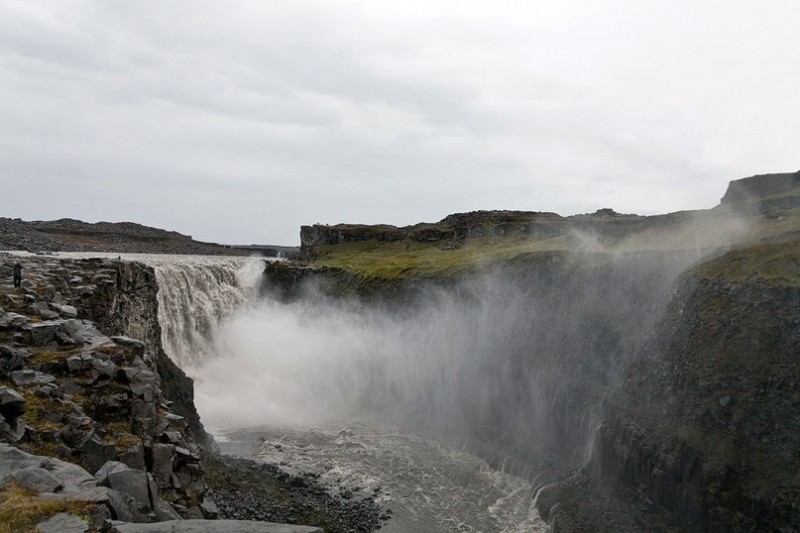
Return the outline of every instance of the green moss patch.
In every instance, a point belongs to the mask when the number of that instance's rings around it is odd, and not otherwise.
[[[530,219],[504,221],[508,228],[495,236],[456,236],[447,220],[434,225],[420,225],[408,228],[394,228],[390,226],[364,226],[340,225],[325,229],[343,233],[345,237],[339,244],[313,245],[309,250],[312,265],[340,269],[362,277],[393,279],[416,277],[446,276],[480,268],[532,254],[571,251],[590,251],[631,252],[656,250],[723,249],[732,245],[744,249],[757,245],[800,240],[800,209],[772,209],[768,213],[738,214],[722,210],[677,213],[648,218],[586,221],[580,222],[561,218],[550,220],[550,231],[546,237],[525,234],[517,224],[530,224]],[[791,264],[782,263],[771,266],[764,265],[767,275],[772,275]]]
[[[57,414],[62,418],[71,412],[71,409],[63,403],[49,397],[41,397],[28,390],[18,389],[18,391],[25,400],[25,406],[26,410],[25,414],[21,417],[27,425],[37,431],[41,431],[51,429],[60,430],[63,423],[50,420],[48,415]]]
[[[141,443],[141,439],[131,432],[131,423],[124,421],[118,422],[110,422],[103,424],[106,434],[103,439],[104,442],[115,446],[117,453],[124,453],[132,447]]]
[[[451,241],[428,243],[407,239],[387,242],[374,239],[337,245],[320,246],[315,248],[316,257],[312,263],[318,266],[338,268],[366,277],[375,277],[392,279],[422,276],[444,276],[485,267],[497,262],[507,260],[522,254],[568,250],[572,238],[564,236],[541,240],[535,240],[518,236],[505,238],[482,237],[467,240],[459,246],[451,245]]]
[[[732,251],[722,256],[697,267],[694,273],[703,279],[714,280],[740,281],[757,279],[774,284],[778,284],[786,286],[800,286],[800,239],[786,242],[763,243]]]
[[[35,365],[55,361],[65,360],[72,355],[78,354],[84,351],[84,349],[79,347],[80,348],[74,348],[58,350],[41,350],[32,354],[29,360],[29,365]]]

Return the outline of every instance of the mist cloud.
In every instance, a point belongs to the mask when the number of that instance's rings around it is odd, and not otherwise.
[[[329,298],[309,287],[304,298],[287,304],[267,298],[250,302],[218,324],[203,355],[181,366],[196,379],[196,401],[203,421],[213,429],[363,420],[421,428],[444,436],[488,443],[493,453],[518,454],[528,461],[546,459],[571,468],[587,459],[603,399],[623,378],[634,363],[658,355],[643,348],[654,333],[674,293],[681,274],[696,263],[720,254],[749,237],[747,223],[722,211],[710,215],[688,213],[639,237],[610,240],[598,233],[575,231],[570,235],[571,249],[525,268],[497,265],[446,289],[430,283],[412,303],[398,308],[374,306]]]

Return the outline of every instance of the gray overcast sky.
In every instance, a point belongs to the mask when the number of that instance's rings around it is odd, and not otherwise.
[[[793,0],[437,1],[169,1],[165,2],[0,0],[0,216],[45,220],[68,217],[91,221],[132,221],[182,232],[201,240],[229,243],[298,244],[300,224],[341,222],[407,224],[436,221],[451,213],[482,209],[515,209],[575,214],[605,207],[646,214],[714,206],[730,180],[754,174],[800,170],[800,2]]]

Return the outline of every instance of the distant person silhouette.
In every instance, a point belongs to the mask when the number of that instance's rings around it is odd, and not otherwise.
[[[22,278],[22,268],[21,264],[17,262],[13,267],[12,273],[13,275],[13,281],[14,287],[20,287]]]

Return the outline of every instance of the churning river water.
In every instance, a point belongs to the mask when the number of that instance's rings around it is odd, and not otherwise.
[[[534,507],[533,488],[527,481],[492,469],[485,461],[458,449],[399,427],[385,427],[364,423],[337,423],[329,422],[312,427],[277,426],[248,429],[213,430],[223,452],[256,459],[281,466],[289,471],[314,472],[334,491],[349,491],[374,497],[381,506],[392,510],[392,517],[380,531],[391,533],[434,533],[457,532],[504,533],[543,532],[547,529]]]

